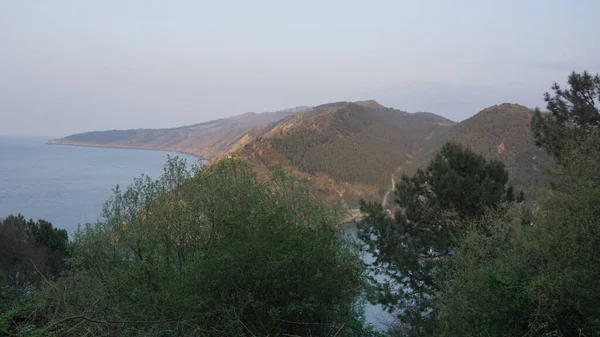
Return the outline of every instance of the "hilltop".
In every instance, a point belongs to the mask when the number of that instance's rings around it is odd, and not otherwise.
[[[535,146],[530,126],[534,111],[518,104],[505,103],[487,108],[468,119],[456,125],[451,135],[451,139],[470,148],[475,152],[484,156],[488,159],[498,160],[504,163],[509,173],[511,185],[524,186],[539,185],[541,178],[541,168],[551,160],[543,150]]]

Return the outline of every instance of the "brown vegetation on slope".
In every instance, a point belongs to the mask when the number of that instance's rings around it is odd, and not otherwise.
[[[225,151],[254,127],[271,123],[279,120],[292,113],[309,109],[308,107],[298,107],[291,109],[276,112],[260,113],[248,113],[232,117],[220,119],[203,123],[168,129],[147,129],[123,130],[95,131],[72,135],[67,137],[50,141],[47,143],[57,145],[67,145],[142,149],[174,151],[194,155],[206,159],[210,159]]]
[[[341,200],[346,206],[355,207],[361,198],[380,199],[389,187],[390,176],[396,169],[405,167],[410,168],[420,166],[419,158],[426,154],[435,152],[439,143],[439,139],[445,136],[453,122],[432,114],[413,114],[384,107],[373,101],[355,103],[341,102],[326,104],[302,113],[292,115],[263,129],[261,134],[255,128],[255,139],[244,138],[242,142],[233,146],[228,155],[244,159],[250,162],[258,173],[263,177],[273,166],[280,166],[291,169],[308,181],[314,187],[315,195],[320,199],[330,204]]]
[[[452,133],[451,139],[470,148],[488,159],[498,160],[504,163],[509,173],[510,183],[516,186],[532,186],[541,184],[541,169],[550,163],[550,159],[543,150],[535,146],[530,126],[533,111],[521,105],[505,103],[487,108],[468,119],[456,125]]]
[[[529,126],[532,113],[528,108],[514,104],[503,104],[486,109],[459,124],[431,113],[409,113],[384,107],[373,101],[356,103],[342,102],[323,105],[302,113],[292,115],[268,126],[254,129],[252,137],[248,136],[241,142],[234,145],[227,155],[244,159],[250,162],[260,176],[266,176],[271,167],[280,166],[291,169],[308,181],[314,187],[315,195],[327,203],[334,203],[341,200],[346,206],[354,207],[360,198],[380,200],[390,187],[390,176],[398,178],[403,173],[410,174],[430,161],[446,141],[452,140],[467,146],[489,159],[495,159],[504,162],[510,174],[510,183],[519,188],[539,183],[539,167],[547,161],[547,156],[534,145]]]

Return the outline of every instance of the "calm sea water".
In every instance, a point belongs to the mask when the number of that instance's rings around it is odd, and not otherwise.
[[[57,227],[66,229],[71,233],[76,230],[78,225],[96,221],[100,216],[103,203],[112,195],[112,189],[115,185],[126,186],[142,174],[157,177],[161,174],[168,155],[185,157],[189,165],[197,160],[190,156],[159,151],[116,149],[46,145],[47,138],[27,137],[0,137],[0,218],[12,214],[22,213],[26,218],[43,218]]]

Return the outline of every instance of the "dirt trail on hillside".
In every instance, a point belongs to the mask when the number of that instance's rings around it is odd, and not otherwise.
[[[382,206],[385,208],[387,204],[389,194],[393,192],[395,188],[395,183],[394,176],[392,173],[391,178],[391,189],[387,191],[383,198],[382,202]]]

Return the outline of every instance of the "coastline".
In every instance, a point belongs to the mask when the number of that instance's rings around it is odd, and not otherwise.
[[[176,150],[154,148],[150,148],[120,145],[84,143],[62,142],[54,140],[47,140],[44,145],[59,146],[86,147],[95,148],[141,150],[168,152],[191,156],[208,164],[210,160],[192,152]],[[357,222],[362,218],[360,211],[357,209],[348,209],[343,212],[342,221],[337,227],[347,230],[355,230]]]
[[[106,144],[106,145],[86,143],[67,143],[57,142],[50,140],[44,143],[47,145],[58,146],[88,147],[98,148],[117,149],[142,150],[154,151],[171,152],[191,156],[201,160],[209,162],[210,160],[192,152],[177,150],[168,149],[150,148],[138,147],[132,146],[114,145]]]

